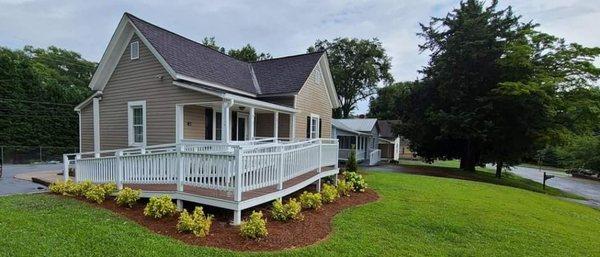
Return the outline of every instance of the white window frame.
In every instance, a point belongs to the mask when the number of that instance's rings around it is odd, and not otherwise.
[[[146,114],[146,100],[140,101],[132,101],[128,102],[128,140],[129,146],[146,146],[147,140],[147,128],[146,123],[147,125]],[[133,112],[133,107],[142,107],[142,117],[143,121],[142,125],[143,131],[143,142],[135,142],[135,138],[133,124],[134,115]]]
[[[139,41],[134,41],[130,43],[130,59],[133,60],[139,59]],[[135,45],[135,50],[137,51],[134,51],[134,47]]]
[[[319,133],[320,127],[319,129],[320,121],[320,116],[316,114],[312,114],[311,112],[310,117],[310,125],[309,123],[310,128],[310,130],[309,128],[310,133],[309,135],[311,139],[320,138],[321,135]],[[317,131],[313,131],[313,124],[315,121],[316,123],[314,127],[316,130]],[[316,136],[317,137],[313,137],[313,132]]]

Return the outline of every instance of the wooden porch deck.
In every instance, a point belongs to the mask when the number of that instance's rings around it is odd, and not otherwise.
[[[233,192],[198,187],[196,186],[184,185],[183,192],[186,193],[202,197],[208,197],[228,201],[234,201],[234,197]],[[171,193],[177,192],[177,184],[124,184],[124,186],[134,189],[139,189],[144,191]],[[242,201],[249,200],[277,192],[277,186],[275,185],[252,190],[242,193]],[[293,187],[317,175],[318,175],[317,170],[313,170],[308,172],[287,181],[283,182],[283,190]],[[324,172],[336,169],[332,166],[325,167],[322,167],[321,171]]]

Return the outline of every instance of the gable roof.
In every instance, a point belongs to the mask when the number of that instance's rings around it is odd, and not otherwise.
[[[102,90],[113,70],[116,65],[115,58],[120,55],[125,48],[124,38],[133,33],[139,34],[141,40],[146,44],[172,77],[176,81],[185,81],[216,90],[222,90],[234,93],[256,97],[274,95],[294,95],[298,93],[305,83],[313,70],[321,62],[327,63],[325,52],[319,52],[290,56],[254,62],[244,62],[177,34],[143,20],[129,13],[125,13],[114,34],[94,76],[89,86],[94,90]],[[334,107],[338,108],[339,104],[328,67],[324,67],[322,75],[326,76],[325,83]]]
[[[333,119],[332,123],[340,124],[347,128],[351,129],[352,130],[362,132],[371,132],[377,123],[377,119]]]
[[[399,135],[394,131],[394,126],[400,124],[400,120],[379,120],[377,123],[378,129],[379,127],[380,136],[386,138],[395,138]]]

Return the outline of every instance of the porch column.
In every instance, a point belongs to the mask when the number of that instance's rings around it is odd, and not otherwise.
[[[96,158],[100,157],[100,121],[99,98],[95,97],[97,98],[93,98],[93,124],[94,148],[95,156]]]
[[[290,116],[290,140],[288,141],[292,142],[295,138],[295,129],[296,117],[296,113],[291,113]]]
[[[254,140],[255,136],[255,130],[254,126],[255,118],[255,109],[254,107],[250,107],[249,110],[249,118],[248,122],[249,138],[250,140]]]
[[[221,133],[221,137],[222,141],[227,143],[230,142],[230,135],[231,131],[230,124],[230,109],[231,105],[234,105],[228,100],[224,99],[222,106]]]
[[[184,106],[182,105],[176,105],[176,143],[180,143],[182,138],[183,138],[184,132]]]
[[[276,139],[278,139],[278,126],[279,116],[279,112],[275,111],[277,112],[274,112],[274,126],[273,137]]]

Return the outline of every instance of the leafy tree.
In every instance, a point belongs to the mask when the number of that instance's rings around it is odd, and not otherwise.
[[[263,60],[270,59],[273,57],[268,53],[258,53],[254,47],[248,44],[239,49],[229,49],[228,51],[223,47],[219,46],[214,37],[206,37],[202,40],[202,44],[217,51],[224,53],[239,60],[247,62],[253,62]]]
[[[497,11],[497,1],[492,1],[490,5],[474,0],[467,0],[443,18],[433,18],[429,25],[422,25],[422,36],[426,42],[419,47],[431,52],[429,64],[422,72],[425,76],[422,82],[410,90],[410,94],[400,106],[402,120],[401,133],[411,141],[411,147],[427,160],[461,158],[461,169],[474,170],[475,166],[489,162],[499,163],[496,176],[500,176],[502,167],[517,164],[525,156],[551,140],[555,132],[561,130],[561,124],[554,122],[559,94],[567,90],[584,87],[598,78],[598,70],[591,62],[598,54],[598,48],[586,48],[576,44],[566,45],[563,40],[535,31],[536,24],[519,22],[520,17],[513,14],[511,7]]]
[[[402,113],[406,110],[397,110],[402,107],[399,102],[406,98],[411,88],[418,82],[398,82],[378,89],[377,90],[376,96],[371,96],[369,104],[369,111],[368,116],[383,120],[395,120],[400,118],[398,113]]]
[[[391,67],[391,58],[388,57],[380,41],[376,38],[369,40],[365,39],[347,38],[337,38],[332,41],[324,40],[317,40],[314,45],[308,48],[308,52],[327,51],[331,71],[338,96],[342,106],[334,112],[334,116],[346,118],[350,117],[350,113],[356,108],[356,104],[360,101],[368,98],[376,92],[377,86],[380,82],[386,85],[393,83],[393,78],[389,71]]]
[[[231,49],[226,53],[229,55],[239,60],[249,62],[253,62],[272,58],[270,54],[268,53],[257,53],[256,49],[249,44],[248,44],[243,47],[239,49]]]

